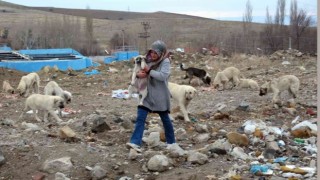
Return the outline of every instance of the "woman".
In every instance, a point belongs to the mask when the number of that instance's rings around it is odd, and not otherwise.
[[[170,61],[167,55],[167,51],[165,43],[159,40],[152,43],[151,48],[147,54],[147,67],[137,73],[137,78],[144,78],[148,77],[148,83],[147,85],[148,93],[146,97],[143,102],[143,105],[139,105],[137,109],[137,117],[134,131],[131,137],[130,142],[125,145],[129,148],[133,148],[139,152],[141,152],[140,145],[141,147],[143,134],[145,123],[148,113],[152,112],[154,113],[158,113],[162,121],[164,127],[167,144],[174,144],[175,142],[174,130],[169,116],[170,104],[170,93],[168,87],[168,81],[170,73]]]

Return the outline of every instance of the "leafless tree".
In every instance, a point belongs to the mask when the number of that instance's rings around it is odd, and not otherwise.
[[[251,0],[248,0],[246,4],[245,12],[243,16],[243,28],[244,36],[246,40],[245,45],[246,43],[246,47],[248,47],[248,45],[251,40],[250,35],[251,31],[252,17],[252,9],[253,9],[251,4],[250,1]],[[248,48],[247,53],[249,50]]]
[[[109,42],[111,46],[112,49],[116,49],[116,47],[121,46],[122,46],[122,37],[119,33],[115,33],[110,40],[110,42]]]
[[[286,0],[278,0],[277,5],[277,7],[274,21],[275,21],[274,23],[281,26],[284,26],[285,14],[285,12]]]
[[[308,28],[311,24],[312,18],[311,20],[311,16],[308,16],[306,11],[302,9],[298,10],[297,0],[293,0],[291,1],[290,16],[290,34],[293,38],[296,43],[296,48],[299,49],[300,49],[300,39],[304,33]]]
[[[261,34],[261,38],[263,42],[266,46],[267,50],[264,50],[267,52],[274,51],[278,49],[283,49],[284,47],[284,39],[287,33],[287,29],[284,22],[285,18],[285,9],[286,1],[284,0],[278,0],[276,11],[274,18],[273,20],[270,14],[269,15],[269,10],[267,6],[266,13],[266,19],[265,21],[266,25],[264,29],[263,34]]]

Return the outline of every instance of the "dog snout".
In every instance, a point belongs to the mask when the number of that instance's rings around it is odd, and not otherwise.
[[[71,103],[71,99],[67,99],[67,104]]]
[[[141,58],[140,57],[136,59],[135,62],[137,64],[141,64]]]
[[[63,102],[60,102],[59,107],[61,109],[65,107]]]

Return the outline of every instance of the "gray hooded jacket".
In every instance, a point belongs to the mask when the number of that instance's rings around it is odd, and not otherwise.
[[[171,67],[169,59],[165,57],[166,52],[166,48],[165,44],[161,41],[157,41],[152,44],[151,49],[156,51],[157,53],[161,51],[161,56],[160,60],[156,62],[156,68],[151,70],[148,78],[148,82],[147,86],[148,92],[147,97],[145,98],[143,102],[143,106],[154,112],[165,111],[170,111],[170,95],[171,97],[168,87],[168,81],[170,74],[170,67]],[[154,61],[147,64],[150,66],[155,65]]]

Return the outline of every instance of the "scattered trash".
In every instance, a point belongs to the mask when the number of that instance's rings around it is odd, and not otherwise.
[[[272,162],[277,163],[283,163],[289,158],[287,157],[281,157],[274,159],[274,161]]]
[[[303,144],[305,141],[302,139],[298,138],[294,138],[294,142],[295,142],[299,144]]]
[[[284,61],[283,60],[282,65],[289,65],[292,64],[288,61]]]
[[[314,115],[318,115],[317,114],[313,109],[309,108],[306,110],[306,114],[308,114],[312,116]]]
[[[74,114],[79,113],[82,111],[80,110],[76,111],[71,109],[72,108],[64,108],[62,111],[62,115]]]
[[[308,172],[300,168],[295,167],[297,166],[291,165],[287,165],[285,166],[280,166],[281,171],[286,172],[290,172],[292,173],[304,175],[308,173]]]
[[[198,120],[196,118],[192,117],[191,120],[193,122],[197,122]]]
[[[285,142],[283,140],[279,140],[278,143],[279,148],[280,147],[284,147],[285,146]]]
[[[265,165],[259,165],[255,164],[251,166],[250,171],[252,174],[259,175],[272,175],[273,173],[273,172],[270,168],[269,166]]]
[[[113,90],[112,93],[112,97],[115,98],[124,99],[128,99],[129,97],[129,91],[127,90],[120,89],[116,90]]]
[[[300,116],[298,116],[290,123],[292,124],[296,124],[297,122],[300,118]]]
[[[311,121],[306,120],[298,124],[291,128],[293,130],[300,129],[302,127],[306,127],[310,128],[312,133],[315,134],[317,134],[317,125],[310,122]]]
[[[33,114],[33,110],[30,110],[25,113],[29,114]],[[36,113],[38,113],[38,110],[36,110]]]

